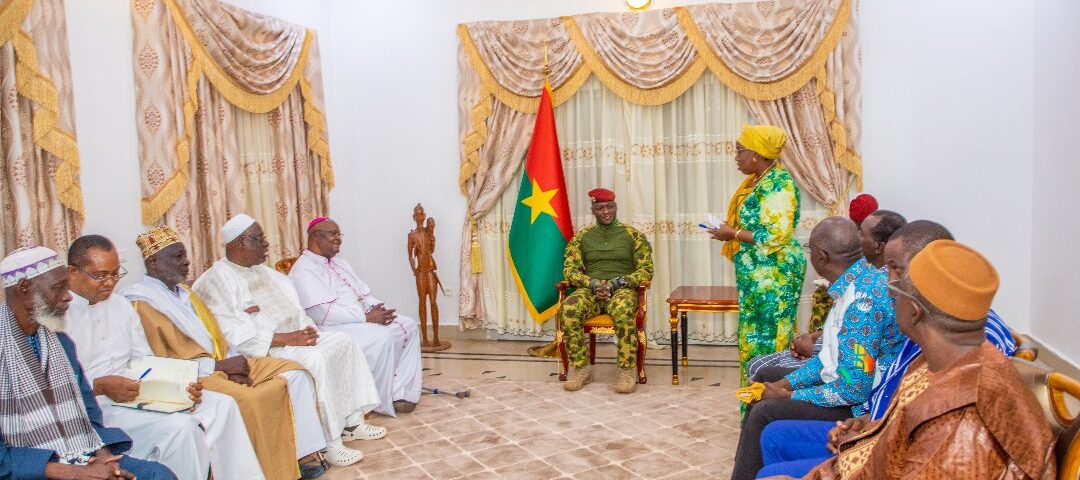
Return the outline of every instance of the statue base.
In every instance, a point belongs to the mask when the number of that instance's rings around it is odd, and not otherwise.
[[[451,343],[447,341],[441,341],[438,343],[432,343],[426,346],[422,344],[421,349],[422,353],[429,353],[443,351],[448,349],[451,347]]]

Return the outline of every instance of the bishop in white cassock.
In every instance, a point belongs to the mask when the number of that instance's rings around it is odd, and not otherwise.
[[[328,445],[327,460],[337,464],[354,463],[363,455],[342,445],[343,440],[370,440],[385,437],[386,429],[366,424],[363,417],[379,403],[378,393],[368,365],[359,346],[346,335],[334,332],[319,333],[300,305],[294,288],[285,276],[265,266],[268,248],[261,226],[250,216],[241,214],[229,220],[222,229],[223,240],[226,244],[226,257],[215,262],[193,285],[195,291],[205,302],[219,322],[230,349],[248,357],[269,356],[293,360],[304,366],[315,380],[323,431]]]
[[[326,444],[317,410],[314,380],[300,365],[292,361],[262,357],[247,359],[228,347],[217,321],[194,292],[183,283],[189,277],[189,264],[186,249],[175,230],[165,226],[157,226],[137,238],[136,242],[142,253],[147,273],[141,282],[124,289],[123,295],[133,302],[142,321],[150,347],[161,356],[196,360],[199,364],[199,376],[206,389],[232,396],[241,407],[256,454],[268,479],[295,479],[297,467],[295,460],[326,448]],[[282,408],[283,402],[289,402],[289,408]],[[281,422],[292,423],[291,428]]]
[[[322,216],[311,221],[308,228],[308,247],[293,265],[288,275],[296,289],[302,306],[322,331],[347,333],[360,344],[373,373],[382,401],[376,411],[394,417],[396,404],[398,410],[410,412],[421,396],[422,376],[419,326],[415,319],[395,313],[374,296],[370,287],[358,277],[350,265],[338,256],[343,239],[337,223]]]
[[[147,343],[139,317],[125,298],[112,292],[124,272],[120,266],[118,252],[109,240],[96,235],[78,238],[69,249],[69,277],[73,298],[68,311],[65,331],[76,344],[77,356],[98,398],[106,424],[123,429],[134,439],[131,456],[161,462],[175,472],[180,479],[204,479],[212,464],[215,477],[222,479],[263,479],[262,474],[237,404],[228,396],[202,390],[201,384],[188,389],[198,395],[201,391],[201,401],[192,412],[168,414],[114,406],[113,402],[133,401],[138,393],[138,382],[125,377],[133,360],[153,355]]]

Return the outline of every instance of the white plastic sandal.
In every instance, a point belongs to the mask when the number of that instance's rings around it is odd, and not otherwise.
[[[343,432],[341,437],[343,441],[366,440],[376,440],[385,437],[387,433],[387,429],[384,427],[373,426],[362,422],[351,431],[347,430]]]
[[[332,465],[339,466],[346,466],[354,464],[360,461],[363,457],[363,453],[359,450],[351,449],[342,445],[328,445],[327,450],[324,456],[325,460]]]

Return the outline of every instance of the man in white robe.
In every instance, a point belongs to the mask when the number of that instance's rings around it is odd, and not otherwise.
[[[371,288],[359,278],[349,264],[338,256],[342,241],[341,233],[335,221],[320,216],[311,222],[308,229],[308,247],[293,265],[288,275],[296,289],[302,306],[322,331],[334,331],[347,333],[360,344],[373,374],[380,393],[381,403],[376,412],[392,416],[398,411],[410,412],[421,396],[422,378],[419,326],[415,319],[397,314],[373,296]]]
[[[161,462],[183,479],[205,479],[211,466],[217,479],[263,479],[262,473],[237,404],[231,397],[203,390],[198,382],[188,389],[195,397],[201,395],[201,401],[191,413],[181,412],[170,414],[132,409],[113,405],[134,400],[139,392],[139,382],[125,377],[133,360],[152,355],[138,316],[128,301],[112,291],[123,274],[116,248],[105,237],[91,235],[77,239],[70,247],[68,272],[73,299],[68,310],[66,332],[76,344],[78,358],[101,406],[105,423],[123,429],[134,439],[131,456]]]
[[[216,371],[223,371],[231,380],[251,386],[252,380],[245,371],[235,372],[221,366],[236,358],[243,359],[221,339],[218,325],[212,316],[205,320],[200,317],[192,298],[198,296],[181,283],[189,276],[189,264],[186,250],[175,231],[168,227],[159,226],[140,236],[137,242],[143,254],[147,272],[142,281],[123,290],[123,295],[133,302],[144,302],[171,321],[173,325],[205,351],[211,354],[220,353],[221,362],[211,357],[198,357],[200,377],[211,375]],[[303,458],[326,447],[316,404],[315,385],[310,375],[304,370],[290,370],[277,375],[286,380],[291,408],[285,413],[294,424],[296,459]],[[243,370],[247,370],[249,362],[243,361]],[[214,334],[209,329],[207,321],[211,322]],[[237,372],[240,378],[234,377]]]
[[[379,439],[386,435],[386,428],[365,424],[364,415],[378,405],[379,397],[369,368],[360,347],[346,335],[330,332],[319,334],[313,323],[300,307],[294,288],[285,276],[263,265],[267,258],[268,245],[261,227],[251,216],[241,214],[228,221],[222,229],[222,236],[226,244],[226,257],[219,260],[194,283],[193,288],[206,303],[217,319],[231,350],[248,357],[269,356],[293,360],[304,366],[315,380],[323,431],[327,444],[327,460],[335,464],[351,464],[363,457],[359,451],[344,447],[343,441]]]

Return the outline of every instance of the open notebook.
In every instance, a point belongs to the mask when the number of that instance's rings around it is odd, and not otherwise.
[[[132,363],[126,377],[138,380],[141,375],[149,369],[149,373],[140,381],[140,392],[135,401],[124,403],[113,403],[118,406],[167,413],[173,413],[191,409],[194,405],[187,391],[187,386],[198,379],[198,365],[196,361],[174,359],[159,357],[144,357]]]

